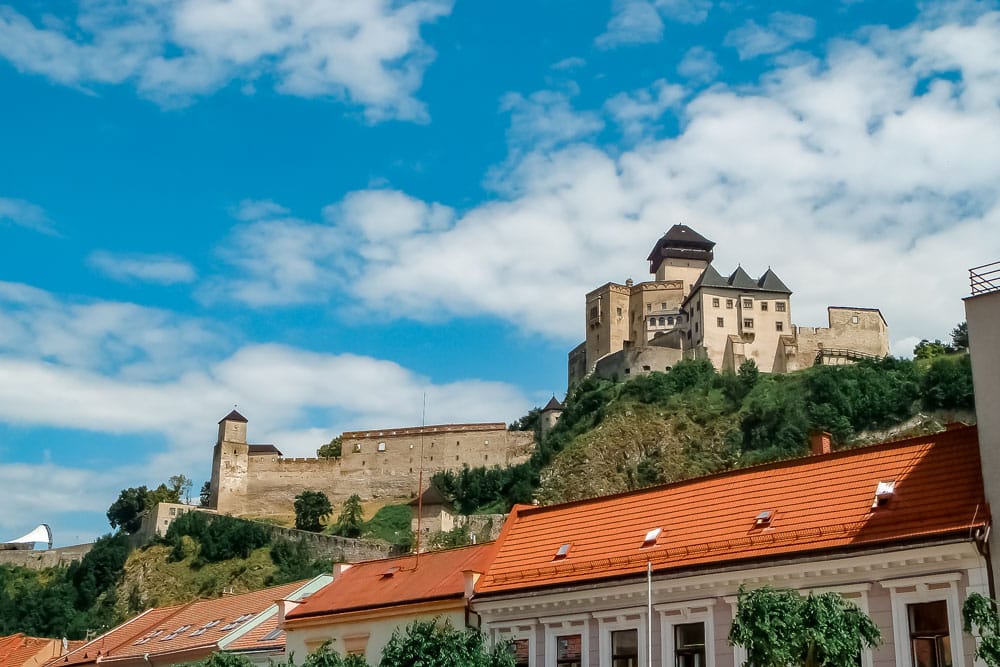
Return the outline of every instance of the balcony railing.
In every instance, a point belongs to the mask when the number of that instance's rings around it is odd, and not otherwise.
[[[992,263],[969,269],[971,291],[973,296],[996,291],[1000,291],[1000,262]]]

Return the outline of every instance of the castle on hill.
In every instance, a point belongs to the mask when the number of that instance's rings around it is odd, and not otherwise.
[[[647,259],[654,280],[643,282],[607,283],[586,294],[585,316],[586,339],[568,354],[568,379],[570,388],[589,374],[622,379],[655,371],[665,371],[683,359],[709,359],[717,369],[735,371],[749,359],[763,372],[784,373],[819,364],[842,364],[865,358],[881,358],[889,354],[888,326],[878,308],[828,307],[828,327],[800,327],[792,324],[792,292],[771,268],[755,279],[740,266],[725,276],[713,266],[715,244],[686,225],[674,225],[657,241]]]
[[[455,424],[350,432],[342,433],[342,456],[333,458],[286,458],[274,444],[249,444],[247,438],[247,419],[234,409],[219,422],[218,435],[213,454],[209,507],[221,513],[239,516],[269,516],[291,514],[294,496],[307,490],[322,491],[336,504],[357,493],[363,500],[375,498],[410,498],[416,495],[421,469],[426,487],[433,473],[445,470],[459,470],[464,466],[508,466],[526,461],[534,447],[534,433],[522,431],[508,431],[504,423]]]

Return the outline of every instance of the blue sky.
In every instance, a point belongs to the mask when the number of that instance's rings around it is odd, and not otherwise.
[[[826,305],[879,306],[887,318],[895,352],[906,354],[920,338],[944,337],[962,317],[968,267],[1000,259],[1000,13],[989,3],[827,2],[722,3],[709,0],[494,1],[138,0],[0,2],[0,482],[6,491],[0,531],[12,538],[45,521],[61,545],[87,540],[109,530],[103,513],[122,488],[186,473],[199,486],[208,477],[216,421],[238,403],[255,442],[274,442],[288,455],[305,456],[343,430],[418,424],[425,393],[428,423],[514,419],[565,389],[565,354],[583,337],[583,294],[603,282],[645,279],[647,251],[670,225],[683,221],[716,242],[717,268],[761,273],[770,265],[794,291],[792,319],[801,326],[824,325]]]

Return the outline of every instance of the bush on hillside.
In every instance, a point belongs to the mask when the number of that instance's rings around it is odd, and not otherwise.
[[[209,518],[202,512],[188,512],[175,520],[169,527],[163,541],[172,547],[171,560],[181,560],[186,556],[182,537],[189,536],[199,544],[196,564],[212,563],[235,558],[247,558],[253,550],[271,544],[271,534],[267,527],[252,521],[222,515]]]

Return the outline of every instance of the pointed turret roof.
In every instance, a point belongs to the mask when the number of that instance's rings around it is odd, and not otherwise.
[[[757,284],[760,289],[773,292],[777,292],[791,294],[791,290],[783,283],[773,270],[769,267],[767,271],[762,275]]]
[[[657,242],[647,258],[650,263],[650,272],[655,274],[664,258],[698,260],[708,262],[713,260],[713,249],[715,244],[686,225],[680,224],[674,224]]]
[[[738,266],[736,270],[729,276],[728,281],[729,286],[744,289],[757,289],[758,287],[757,282],[752,279],[741,266]]]
[[[542,412],[553,411],[560,411],[564,410],[564,405],[559,401],[553,395],[549,402],[546,404],[542,410]]]
[[[728,281],[715,269],[713,265],[709,264],[699,277],[692,287],[692,292],[699,287],[729,287]]]
[[[247,423],[248,421],[244,416],[234,409],[227,415],[223,419],[218,422],[220,424],[225,421],[234,421],[238,422]]]

